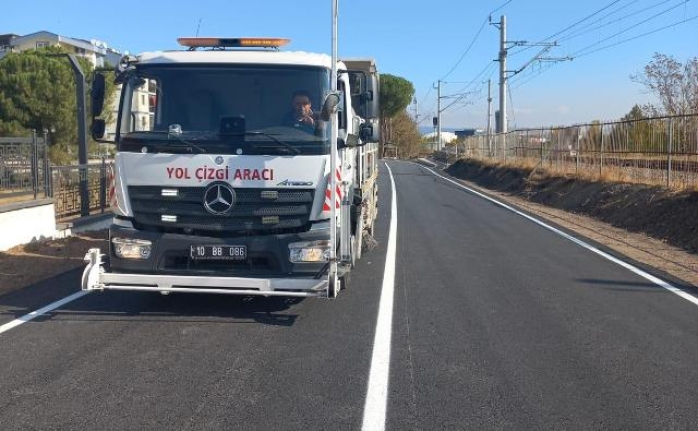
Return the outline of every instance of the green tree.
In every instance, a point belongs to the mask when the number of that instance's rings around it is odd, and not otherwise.
[[[637,152],[650,151],[651,135],[651,129],[644,109],[636,103],[627,114],[621,118],[621,122],[613,126],[613,135],[618,137],[621,142],[627,143],[627,150]]]
[[[381,134],[381,143],[394,142],[393,131],[393,118],[404,112],[414,96],[414,87],[412,83],[404,78],[388,74],[382,74],[380,78],[380,100],[381,106],[380,110]]]
[[[71,163],[77,156],[77,106],[74,75],[68,59],[57,54],[65,54],[59,46],[8,54],[0,62],[0,136],[27,136],[34,130],[41,134],[44,129],[50,131],[50,154],[52,162],[58,164]],[[88,95],[93,73],[93,66],[88,60],[78,57],[79,64],[86,76],[86,90]],[[113,79],[108,79],[109,85],[107,92],[112,98],[105,106],[113,100],[114,90]],[[90,99],[86,97],[88,104],[86,111],[90,111],[89,107]]]
[[[415,91],[412,83],[404,78],[388,74],[384,74],[380,76],[380,92],[381,116],[391,118],[407,108],[413,97]]]
[[[639,120],[647,118],[643,109],[643,108],[636,104],[631,108],[631,109],[629,113],[622,117],[621,120],[626,121]]]

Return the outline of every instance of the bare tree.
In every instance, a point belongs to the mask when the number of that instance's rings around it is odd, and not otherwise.
[[[418,157],[421,145],[421,137],[417,125],[405,110],[403,110],[390,119],[390,134],[393,143],[397,145],[401,156],[407,158]]]
[[[645,66],[643,73],[631,76],[633,80],[644,85],[658,99],[660,106],[649,104],[643,108],[652,115],[684,115],[698,112],[698,57],[691,58],[683,64],[671,56],[659,53],[655,53],[651,62]]]

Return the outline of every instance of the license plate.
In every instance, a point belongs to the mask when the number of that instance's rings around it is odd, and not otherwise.
[[[192,245],[190,248],[190,255],[192,260],[232,260],[239,261],[247,259],[247,247],[243,245]]]

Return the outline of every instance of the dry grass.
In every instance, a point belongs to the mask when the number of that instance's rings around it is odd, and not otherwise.
[[[539,159],[509,159],[503,161],[485,158],[471,157],[486,166],[519,169],[534,172],[537,178],[547,178],[556,177],[573,178],[593,182],[604,182],[634,184],[641,184],[651,186],[657,186],[680,192],[698,191],[698,174],[688,174],[680,172],[675,172],[667,188],[666,176],[664,171],[646,169],[624,166],[605,166],[601,168],[598,166],[580,165],[579,170],[575,164],[567,163],[559,163],[551,164],[547,161],[541,164]],[[649,176],[653,173],[657,174]]]
[[[22,202],[30,201],[34,200],[34,196],[33,192],[27,192],[27,194],[15,195],[16,191],[6,191],[0,191],[0,205]],[[37,194],[37,199],[41,199],[45,198],[44,192]]]

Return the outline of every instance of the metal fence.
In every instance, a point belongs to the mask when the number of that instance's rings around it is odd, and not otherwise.
[[[458,148],[459,155],[479,159],[513,163],[534,168],[541,168],[556,174],[569,175],[596,180],[623,181],[665,186],[676,190],[698,186],[698,114],[679,116],[673,116],[605,123],[594,123],[565,127],[516,130],[504,134],[475,136],[467,138]]]
[[[35,199],[49,196],[49,173],[48,140],[46,133],[41,138],[34,132],[31,137],[22,137],[0,138],[0,199],[13,199],[31,196]]]
[[[12,137],[0,138],[0,204],[30,199],[53,197],[56,216],[59,220],[106,211],[108,207],[107,196],[107,177],[111,164],[104,159],[84,165],[60,166],[50,166],[48,151],[49,142],[46,133],[41,138],[34,132],[31,137]]]
[[[108,174],[111,164],[104,159],[100,162],[86,165],[56,166],[51,167],[51,185],[50,194],[53,199],[57,218],[64,219],[76,216],[83,216],[96,213],[104,213],[108,206],[107,198]],[[84,195],[88,199],[83,199]]]

